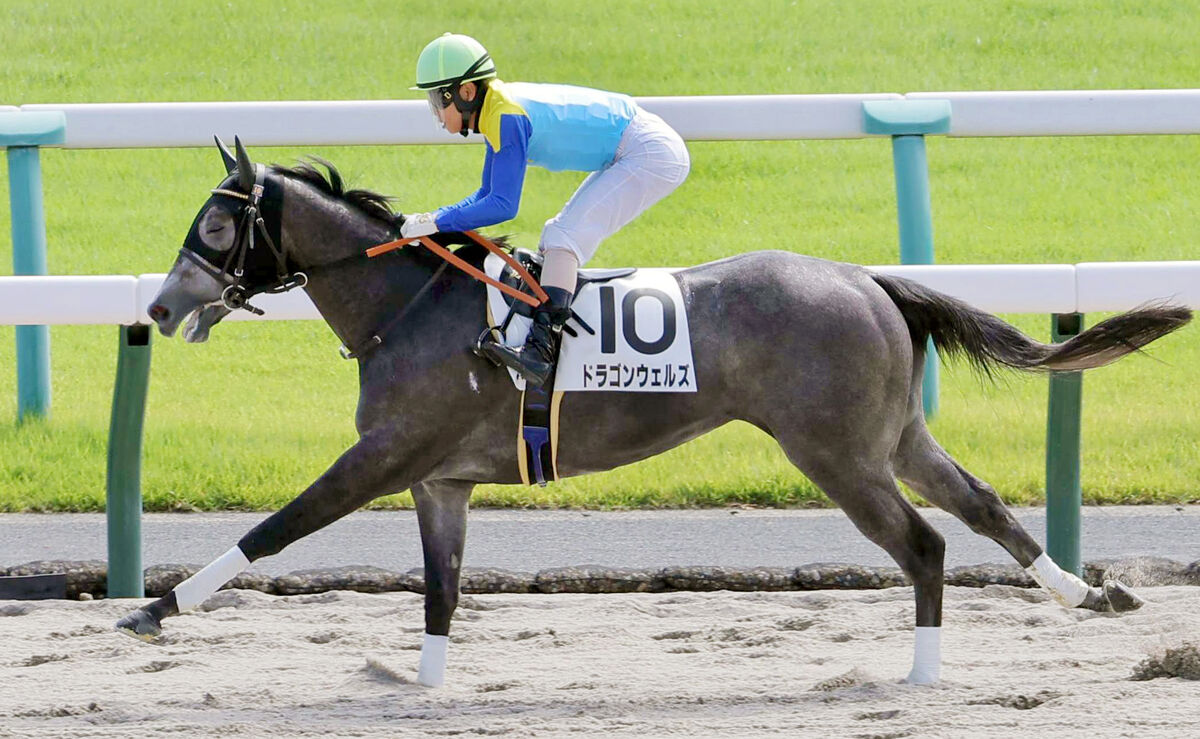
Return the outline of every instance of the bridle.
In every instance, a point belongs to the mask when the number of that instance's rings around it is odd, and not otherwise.
[[[515,298],[534,306],[548,300],[546,293],[524,267],[501,247],[472,231],[462,232],[474,241],[502,258],[519,275],[535,295],[530,295],[494,279],[427,237],[395,240],[328,263],[306,267],[305,271],[291,270],[286,246],[280,248],[270,234],[261,213],[261,206],[266,184],[266,167],[255,163],[255,181],[249,194],[223,188],[211,189],[211,193],[246,201],[238,215],[233,246],[220,268],[185,244],[180,250],[180,254],[225,286],[221,296],[222,305],[231,311],[242,309],[257,315],[264,315],[264,311],[249,303],[250,298],[260,294],[277,294],[308,285],[308,274],[326,270],[348,262],[374,257],[418,241],[443,259],[442,264],[396,315],[365,339],[352,347],[344,346],[339,351],[345,359],[357,359],[381,345],[383,340],[430,290],[451,263],[477,280],[493,285]],[[274,283],[252,287],[246,282],[244,269],[247,253],[256,247],[256,234],[260,235],[275,259],[276,279]]]
[[[263,315],[264,311],[249,303],[250,298],[263,293],[282,293],[297,287],[304,287],[309,283],[306,272],[290,269],[286,247],[281,249],[269,233],[262,215],[260,206],[265,190],[266,168],[260,164],[255,164],[255,182],[249,194],[222,188],[213,189],[210,193],[245,200],[237,219],[234,243],[222,266],[218,267],[185,245],[179,252],[206,273],[225,285],[221,298],[223,305],[231,311],[243,309],[257,315]],[[256,248],[256,233],[260,236],[273,255],[276,265],[276,282],[250,287],[245,278],[244,268],[247,253]]]
[[[308,273],[317,273],[354,261],[360,261],[369,257],[366,253],[355,254],[323,264],[292,271],[286,245],[281,248],[272,237],[263,218],[261,206],[266,186],[266,167],[255,162],[255,182],[249,194],[225,188],[212,188],[211,193],[246,201],[236,216],[237,224],[233,246],[220,268],[187,245],[181,247],[180,254],[225,286],[220,301],[229,311],[246,310],[256,315],[265,315],[263,310],[249,303],[250,298],[260,294],[275,294],[308,286]],[[382,344],[383,338],[403,320],[414,306],[444,273],[448,263],[444,262],[406,304],[397,315],[365,339],[352,347],[342,346],[339,353],[346,359],[356,359]],[[247,282],[244,269],[247,253],[254,250],[259,236],[275,258],[276,276],[275,282],[253,287]]]

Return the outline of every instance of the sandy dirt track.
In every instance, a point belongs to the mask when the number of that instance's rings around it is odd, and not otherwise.
[[[142,644],[110,630],[135,601],[0,601],[0,736],[568,736],[998,736],[1200,736],[1200,682],[1173,677],[1131,681],[1139,662],[1200,637],[1200,587],[1143,587],[1148,603],[1140,612],[1119,616],[1063,609],[1037,591],[993,586],[946,589],[942,684],[927,689],[901,683],[911,663],[912,589],[869,591],[464,596],[454,623],[446,687],[433,691],[414,684],[422,626],[422,597],[411,593],[366,594],[342,592],[280,598],[249,591],[223,591],[196,613],[170,619],[160,644]]]

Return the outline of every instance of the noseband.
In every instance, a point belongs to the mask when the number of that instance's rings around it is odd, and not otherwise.
[[[187,246],[181,247],[180,254],[195,264],[206,273],[226,285],[220,298],[225,307],[232,311],[242,309],[263,316],[263,311],[249,303],[250,298],[263,293],[279,293],[307,285],[309,277],[303,272],[289,270],[287,250],[279,248],[269,234],[260,210],[260,205],[265,189],[266,168],[260,164],[255,164],[255,182],[249,194],[222,188],[212,189],[212,193],[247,201],[239,215],[234,244],[222,267],[218,267]],[[247,253],[256,248],[256,233],[271,251],[276,263],[276,282],[253,287],[245,281],[244,266]]]

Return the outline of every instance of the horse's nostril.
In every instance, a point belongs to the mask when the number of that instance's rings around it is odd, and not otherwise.
[[[148,313],[153,320],[160,321],[167,319],[171,312],[165,307],[159,304],[155,304],[149,308]]]

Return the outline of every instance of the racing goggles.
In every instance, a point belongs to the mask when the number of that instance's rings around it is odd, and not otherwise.
[[[453,101],[453,97],[450,86],[428,90],[428,100],[431,112],[440,122],[441,119],[441,111],[450,106]]]

